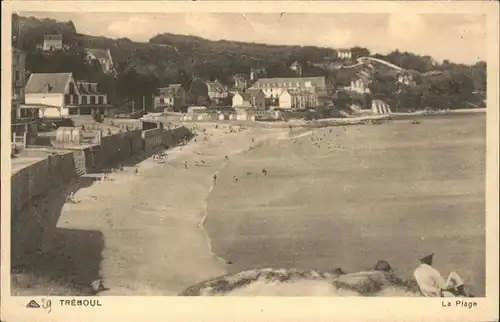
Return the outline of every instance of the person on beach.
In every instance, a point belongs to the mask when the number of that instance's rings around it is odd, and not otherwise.
[[[422,294],[426,297],[444,297],[465,296],[469,296],[464,289],[464,284],[460,276],[455,272],[451,272],[446,280],[441,275],[432,265],[434,253],[430,253],[419,258],[421,264],[415,269],[414,274],[415,280],[416,280]]]
[[[265,176],[267,176],[267,170],[265,169],[263,169],[262,172],[264,175]]]
[[[252,137],[252,143],[256,142],[255,141],[254,137],[253,139]]]
[[[184,164],[186,170],[187,168],[188,170],[188,163],[186,160]]]
[[[236,176],[233,177],[235,182],[238,182],[239,178]]]
[[[75,194],[76,193],[72,192],[67,196],[66,201],[66,202],[73,203],[78,203],[80,202],[76,199]]]
[[[213,176],[214,185],[215,184],[217,180],[217,176],[215,173]]]

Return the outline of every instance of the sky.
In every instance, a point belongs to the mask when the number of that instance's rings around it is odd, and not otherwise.
[[[158,34],[165,33],[192,35],[214,40],[220,39],[272,44],[293,45],[308,45],[338,48],[348,48],[354,46],[366,47],[373,53],[387,53],[393,50],[408,51],[422,55],[430,55],[438,61],[448,59],[454,62],[472,64],[480,60],[486,60],[486,17],[478,14],[394,14],[365,13],[361,14],[348,14],[286,13],[282,15],[277,13],[170,13],[160,14],[138,13],[117,13],[112,15],[104,13],[36,12],[18,12],[23,16],[33,16],[37,18],[50,18],[62,21],[72,20],[78,32],[97,36],[101,35],[112,38],[125,37],[135,41],[146,41]]]

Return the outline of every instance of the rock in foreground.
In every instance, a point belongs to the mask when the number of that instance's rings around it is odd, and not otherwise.
[[[227,275],[192,286],[178,295],[185,296],[366,296],[409,297],[421,296],[418,287],[413,279],[405,279],[397,277],[392,274],[378,271],[372,271],[344,274],[339,269],[335,272],[320,272],[312,270],[278,269],[267,268],[261,269],[249,270],[234,274]]]

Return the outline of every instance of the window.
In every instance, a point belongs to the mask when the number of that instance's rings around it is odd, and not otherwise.
[[[14,78],[16,84],[20,81],[21,77],[20,76],[20,71],[16,70],[15,73],[15,78],[14,76],[15,80]]]
[[[65,94],[64,97],[64,101],[65,105],[69,105],[70,103],[70,94]]]
[[[88,105],[88,96],[82,96],[82,104],[86,105],[87,103]]]
[[[103,105],[104,103],[104,96],[100,95],[102,96],[98,96],[98,104]]]
[[[75,92],[75,84],[71,82],[69,85],[69,94],[74,94]]]
[[[164,98],[160,98],[159,100],[160,104],[164,104],[165,102]]]
[[[91,97],[90,95],[90,105],[92,105],[96,104],[96,97],[92,95]]]

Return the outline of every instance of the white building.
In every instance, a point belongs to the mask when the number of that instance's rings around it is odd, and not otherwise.
[[[43,50],[46,51],[62,50],[63,48],[63,38],[61,34],[48,34],[44,36]]]
[[[158,111],[167,109],[168,110],[174,110],[174,109],[186,106],[187,102],[187,93],[181,84],[172,84],[167,87],[159,88],[159,95],[154,97],[154,109]]]
[[[108,74],[116,74],[115,68],[111,53],[109,49],[108,49],[85,48],[84,53],[85,51],[85,58],[88,63],[94,62],[98,63],[103,73]]]
[[[337,56],[339,59],[343,59],[348,60],[352,59],[353,55],[351,50],[347,49],[341,49],[337,50]]]
[[[344,88],[345,90],[358,93],[361,94],[365,94],[370,93],[369,84],[366,80],[359,78],[360,79],[352,80],[350,83],[350,85]]]
[[[266,98],[277,98],[286,90],[305,89],[314,90],[312,89],[320,90],[324,90],[326,87],[326,82],[325,77],[294,77],[290,78],[262,78],[258,80],[252,85],[251,89],[260,89],[265,94]]]
[[[245,92],[233,94],[235,95],[232,98],[232,107],[238,107],[247,105],[259,110],[266,110],[266,98],[264,94],[261,90],[257,89],[249,89]]]
[[[225,103],[225,102],[229,97],[229,92],[221,83],[217,81],[212,81],[214,82],[206,82],[207,89],[208,91],[208,95],[212,103],[219,104]]]
[[[25,103],[20,107],[33,115],[33,111],[37,112],[39,117],[54,118],[68,117],[71,115],[89,115],[94,111],[98,110],[102,115],[110,115],[112,106],[108,105],[107,95],[99,93],[97,87],[97,83],[81,81],[75,81],[71,73],[36,73],[31,74],[25,89]]]
[[[291,89],[289,90],[285,90],[279,97],[279,109],[306,109],[315,108],[318,104],[318,98],[314,90],[307,90],[301,89],[295,90]]]

